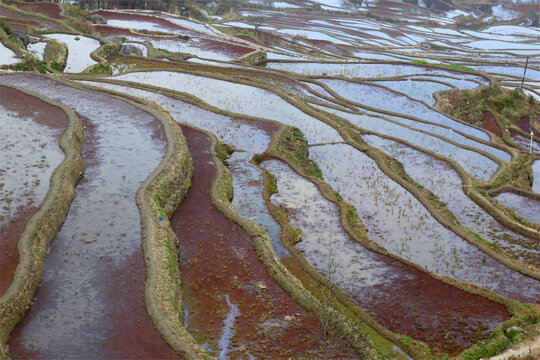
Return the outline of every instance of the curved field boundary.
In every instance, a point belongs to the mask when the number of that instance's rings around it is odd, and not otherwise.
[[[456,287],[474,294],[482,296],[506,306],[511,314],[517,315],[525,313],[529,311],[521,305],[514,301],[472,284],[461,282],[450,278],[438,276],[415,264],[389,253],[380,246],[368,238],[365,230],[361,230],[363,227],[353,207],[343,202],[336,202],[333,193],[328,185],[325,182],[324,185],[317,185],[330,189],[329,192],[321,191],[329,200],[335,203],[342,208],[341,215],[342,219],[349,219],[347,214],[351,208],[354,212],[355,216],[352,217],[356,223],[352,225],[344,225],[345,229],[351,236],[369,249],[384,255],[389,256],[430,275],[431,276],[442,281],[447,284]],[[249,119],[256,119],[249,116],[236,114],[210,106],[201,100],[193,97],[188,94],[138,83],[120,81],[112,79],[103,79],[80,77],[76,78],[132,87],[148,91],[158,91],[163,95],[183,100],[208,110],[224,115]],[[346,141],[350,145],[356,141],[362,144],[362,149],[368,146],[361,140],[357,140],[358,136],[350,135],[346,125],[340,126],[341,123],[334,121],[330,122],[327,118],[323,117],[327,123],[333,124],[343,135]],[[257,239],[253,236],[255,244],[260,244],[261,250],[256,246],[257,251],[274,251],[269,240],[264,241],[264,236],[260,235]],[[257,228],[257,225],[252,224],[249,220],[245,220],[237,215],[232,220],[240,224],[239,220],[234,219],[239,219],[253,225]],[[380,334],[384,334],[389,331],[380,324]],[[295,166],[284,159],[286,162],[301,175],[305,177]],[[217,199],[221,201],[223,207],[226,209],[229,203],[228,201]],[[218,167],[218,171],[226,171],[222,165]],[[393,173],[393,170],[384,167],[383,170]],[[283,285],[281,281],[277,282],[289,292],[288,288]],[[376,321],[372,319],[364,322],[369,324]],[[398,345],[401,346],[400,341],[401,338],[396,339]],[[257,118],[257,120],[268,121],[268,120]],[[378,158],[379,161],[385,161],[382,158]],[[279,262],[277,266],[284,267]],[[356,149],[361,145],[356,144]],[[273,277],[275,273],[270,271]],[[294,279],[295,283],[299,280]],[[372,150],[367,153],[371,154]],[[252,232],[248,231],[251,236]],[[259,234],[255,231],[255,235]],[[394,175],[398,178],[400,176]],[[220,210],[222,209],[216,205]]]
[[[166,155],[159,166],[154,172],[143,184],[137,194],[137,202],[141,211],[143,227],[143,248],[145,256],[146,269],[145,302],[147,310],[158,330],[174,350],[185,359],[198,359],[209,358],[204,349],[198,345],[183,326],[183,313],[181,279],[178,263],[177,239],[170,227],[168,218],[187,194],[193,169],[189,152],[180,128],[176,126],[171,126],[171,120],[160,114],[152,112],[164,123],[169,144]]]
[[[493,248],[483,239],[479,239],[466,229],[455,222],[455,218],[448,216],[449,211],[432,193],[429,197],[409,179],[404,178],[384,164],[384,159],[380,156],[374,156],[378,152],[368,145],[354,132],[355,126],[348,121],[312,108],[296,96],[288,94],[283,90],[269,84],[256,81],[250,81],[243,78],[232,78],[226,75],[206,72],[174,69],[166,70],[157,68],[126,72],[138,72],[167,71],[187,73],[261,88],[272,92],[307,114],[335,128],[345,141],[359,150],[365,152],[376,161],[379,167],[384,173],[403,187],[419,200],[434,217],[440,223],[488,255],[511,269],[535,279],[540,280],[540,271],[535,267],[524,264]],[[428,151],[432,155],[438,158],[449,162],[456,170],[462,179],[466,193],[472,200],[476,201],[468,192],[474,195],[476,191],[472,191],[473,181],[457,162]],[[171,94],[180,93],[170,90],[138,83],[117,81],[113,77],[103,82],[130,86],[149,91],[158,91]],[[426,151],[400,139],[388,137],[377,133],[363,131],[399,142],[421,151]],[[103,81],[95,78],[76,77],[82,80]],[[497,173],[502,172],[504,168],[500,167]],[[495,211],[488,207],[488,213]],[[519,229],[507,226],[514,231]],[[226,113],[222,110],[217,113]],[[429,199],[434,199],[434,203]]]
[[[505,151],[511,155],[512,160],[517,159],[517,152],[500,144],[486,141],[465,133],[453,129],[449,126],[427,121],[413,116],[399,113],[387,110],[383,110],[351,101],[340,96],[325,84],[320,82],[315,83],[321,86],[329,93],[338,99],[358,107],[364,109],[379,113],[383,115],[391,115],[405,118],[422,123],[433,125],[443,128],[450,129],[467,138],[483,144],[488,145],[497,149]],[[415,129],[409,126],[401,125],[410,128],[410,129],[437,137],[447,142],[465,149],[473,151],[485,156],[497,163],[500,168],[495,173],[490,180],[492,181],[503,171],[500,169],[504,168],[505,162],[484,150],[472,147],[468,145],[461,144],[434,133],[430,133],[425,130]],[[362,84],[381,88],[392,92],[398,95],[403,96],[414,102],[420,103],[437,112],[439,111],[420,101],[416,100],[405,94],[401,94],[382,85],[356,81],[354,80],[346,80],[352,83]],[[471,125],[446,114],[440,113],[457,122],[469,126]],[[326,79],[331,79],[344,80],[335,77],[329,77]],[[398,124],[398,122],[388,119],[385,120]],[[488,131],[481,129],[491,137],[492,136]]]
[[[259,160],[265,157],[276,158],[286,163],[298,174],[315,184],[325,198],[338,206],[340,210],[341,224],[348,235],[354,240],[371,250],[402,262],[416,269],[426,273],[430,276],[447,284],[469,293],[481,296],[490,300],[501,304],[507,308],[512,318],[498,326],[487,343],[481,344],[488,347],[501,342],[504,337],[503,330],[516,324],[537,326],[540,306],[524,304],[515,301],[478,286],[435,274],[417,265],[390,253],[369,238],[353,206],[342,200],[337,199],[330,185],[321,180],[306,173],[303,169],[288,158],[280,154],[278,150],[278,140],[285,127],[275,134],[267,153],[262,155]],[[331,287],[339,302],[353,312],[355,316],[375,330],[380,334],[400,347],[415,358],[423,359],[430,358],[423,344],[415,341],[409,342],[407,346],[403,346],[404,337],[388,329],[379,323],[356,304],[352,302],[346,294],[335,285],[330,283],[325,276],[316,271],[307,261],[301,252],[291,245],[291,241],[295,240],[298,233],[275,206],[270,201],[270,195],[268,191],[268,181],[265,179],[265,200],[272,214],[282,227],[285,232],[285,238],[283,242],[287,248],[297,259],[301,267],[316,281],[327,288]],[[474,351],[482,345],[474,345],[458,356],[458,358],[466,358],[468,352]],[[499,350],[504,350],[507,344]]]
[[[371,341],[354,323],[333,309],[324,305],[306,289],[298,279],[290,273],[277,256],[271,240],[264,230],[254,222],[241,216],[232,205],[229,200],[232,195],[232,182],[230,173],[219,158],[216,150],[219,145],[219,141],[214,135],[203,130],[197,129],[208,135],[212,140],[211,152],[217,172],[211,187],[210,196],[212,204],[229,219],[242,227],[253,240],[253,244],[259,258],[267,269],[269,274],[295,301],[318,317],[323,316],[329,320],[333,328],[364,358],[376,358]]]
[[[84,136],[83,126],[73,111],[65,106],[37,93],[2,83],[2,85],[26,93],[63,110],[66,114],[69,120],[67,129],[60,140],[60,146],[66,155],[61,164],[55,169],[51,178],[50,188],[40,209],[27,223],[18,243],[19,261],[12,283],[0,300],[0,358],[7,358],[7,341],[11,332],[24,315],[31,304],[36,290],[40,284],[43,276],[43,264],[50,241],[54,238],[60,229],[68,213],[70,205],[75,196],[75,186],[85,169],[81,154]]]
[[[19,14],[28,16],[32,18],[37,18],[44,21],[47,21],[58,24],[60,26],[73,32],[73,34],[77,34],[78,32],[70,26],[65,23],[65,21],[49,17],[40,13],[22,10],[14,6],[10,6],[0,1],[0,6],[8,10]]]
[[[183,359],[210,359],[206,352],[192,337],[183,326],[182,297],[181,280],[178,263],[177,239],[170,227],[168,219],[185,196],[190,186],[193,167],[187,145],[180,128],[171,125],[175,121],[160,110],[156,110],[157,106],[139,98],[93,86],[69,83],[70,86],[74,86],[120,98],[156,117],[163,124],[167,139],[167,151],[159,165],[145,181],[137,193],[137,204],[141,212],[142,230],[142,242],[146,273],[144,300],[147,312],[158,331],[165,340]]]

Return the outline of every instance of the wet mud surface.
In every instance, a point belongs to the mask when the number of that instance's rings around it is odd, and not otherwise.
[[[142,183],[159,164],[166,149],[166,139],[161,123],[151,115],[127,103],[111,97],[74,88],[40,76],[27,74],[1,76],[0,80],[39,92],[74,109],[85,127],[85,139],[82,153],[87,169],[77,188],[77,193],[61,231],[53,241],[44,266],[45,272],[42,284],[36,293],[34,304],[12,335],[9,343],[10,355],[13,359],[32,358],[176,358],[176,355],[157,333],[144,308],[143,298],[145,274],[142,252],[140,214],[135,202],[135,194]]]
[[[503,306],[478,296],[472,295],[443,283],[394,259],[372,252],[350,238],[343,230],[340,223],[338,206],[323,198],[316,186],[298,175],[286,165],[276,160],[270,160],[260,164],[276,176],[278,192],[272,196],[272,202],[286,213],[292,225],[301,229],[305,237],[296,247],[301,250],[308,261],[314,268],[328,277],[350,296],[362,308],[388,329],[420,340],[447,353],[454,355],[484,337],[499,324],[509,318],[509,314]]]
[[[320,325],[316,319],[293,301],[268,275],[264,266],[257,258],[250,238],[243,229],[229,220],[211,205],[208,193],[211,183],[216,173],[209,150],[211,142],[205,134],[187,127],[182,127],[192,156],[195,169],[189,193],[171,219],[171,224],[180,241],[180,266],[183,279],[186,320],[185,325],[199,343],[203,344],[214,356],[231,359],[304,357],[311,358],[318,357]],[[331,357],[340,359],[357,358],[351,349],[341,343],[337,343]]]
[[[0,296],[9,287],[18,263],[17,244],[27,222],[39,209],[48,191],[50,178],[55,168],[60,164],[64,157],[64,153],[59,146],[59,140],[66,129],[68,124],[67,116],[62,110],[39,99],[8,87],[0,86],[0,148],[1,152],[0,163]]]
[[[483,112],[482,124],[482,128],[490,131],[497,136],[497,137],[502,138],[502,132],[501,130],[496,123],[491,113],[487,111]]]
[[[48,16],[57,19],[62,19],[61,15],[61,9],[59,5],[54,3],[13,3],[16,7],[24,11],[33,12]]]

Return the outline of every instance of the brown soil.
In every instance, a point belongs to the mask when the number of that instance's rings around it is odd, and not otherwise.
[[[482,121],[482,125],[483,129],[490,131],[496,135],[497,137],[502,138],[502,132],[500,128],[497,125],[494,119],[492,114],[488,111],[484,111],[483,114]]]
[[[6,109],[11,112],[15,112],[21,117],[30,117],[38,123],[56,129],[63,129],[57,135],[59,139],[67,128],[68,123],[68,119],[65,113],[59,108],[49,104],[37,98],[18,91],[8,87],[0,86],[0,104]],[[18,211],[20,215],[5,226],[0,227],[0,294],[1,296],[11,283],[18,261],[18,256],[16,248],[19,239],[27,222],[40,208],[33,206],[31,207],[23,208]]]
[[[516,125],[522,130],[529,134],[530,129],[529,118],[528,116],[522,116],[516,123]]]
[[[41,24],[41,26],[46,27],[53,30],[58,30],[69,31],[66,27],[54,21],[50,21],[37,17],[35,17],[29,14],[22,14],[9,10],[5,8],[1,8],[1,16],[11,18],[31,21],[37,23]]]
[[[36,26],[40,24],[34,21],[18,19],[13,19],[5,18],[1,17],[0,20],[1,20],[11,25],[12,24],[16,24],[27,25]]]
[[[39,207],[30,207],[19,210],[19,216],[8,224],[0,228],[0,295],[1,297],[11,284],[18,262],[17,244],[27,222],[39,209]]]
[[[216,171],[209,149],[211,142],[207,135],[188,127],[182,127],[192,156],[195,169],[189,193],[171,219],[172,228],[180,239],[180,268],[183,277],[185,306],[188,312],[187,328],[199,343],[209,345],[216,355],[220,350],[218,345],[225,319],[230,311],[226,296],[239,309],[232,331],[229,353],[230,358],[247,358],[246,351],[257,358],[278,358],[299,357],[314,358],[319,356],[321,328],[317,319],[293,301],[287,293],[278,286],[268,274],[264,266],[258,259],[250,238],[241,227],[227,218],[211,204],[208,193]],[[331,354],[333,358],[356,358],[356,354],[339,339]]]
[[[136,35],[128,29],[124,29],[105,25],[94,25],[94,31],[98,33],[102,36],[104,37],[115,36],[131,36]]]
[[[37,3],[13,2],[14,6],[24,11],[33,12],[37,13],[53,18],[58,19],[62,19],[61,15],[61,9],[59,5],[54,3],[45,3],[41,2]]]

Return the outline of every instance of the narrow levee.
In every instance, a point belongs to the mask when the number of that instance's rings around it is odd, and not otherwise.
[[[171,224],[180,241],[180,267],[184,285],[185,325],[197,341],[205,347],[214,356],[221,358],[282,358],[295,357],[316,358],[321,355],[321,326],[317,319],[293,301],[291,297],[275,283],[257,257],[250,238],[241,227],[227,218],[212,205],[209,196],[210,186],[217,172],[210,153],[211,140],[206,134],[183,125],[182,130],[187,140],[195,168],[189,193],[171,219]],[[356,354],[347,346],[338,340],[331,352],[333,358],[356,358]]]
[[[499,263],[440,224],[415,197],[385,175],[371,158],[348,145],[338,144],[310,147],[310,157],[320,166],[325,180],[348,202],[355,207],[368,232],[368,236],[391,253],[410,261],[436,274],[475,284],[505,296],[524,302],[538,302],[538,281],[512,270]]]
[[[37,98],[5,86],[0,87],[0,168],[0,297],[11,283],[18,262],[17,243],[28,220],[36,213],[45,197],[49,188],[49,182],[53,172],[65,156],[59,145],[59,140],[63,132],[67,129],[68,121],[67,115],[60,109]]]
[[[268,160],[260,164],[276,177],[278,192],[272,196],[271,201],[286,214],[291,224],[303,231],[303,240],[296,246],[312,266],[341,288],[359,306],[387,328],[397,333],[408,335],[446,353],[454,355],[485,337],[498,325],[509,318],[509,314],[503,306],[476,295],[472,295],[443,283],[424,273],[394,259],[371,251],[351,239],[341,227],[338,207],[323,197],[315,185],[297,174],[285,164],[277,160]]]
[[[538,210],[540,207],[540,198],[533,198],[523,195],[512,192],[504,192],[494,197],[496,200],[500,202],[507,207],[513,210],[518,214],[523,217],[535,223],[540,224],[540,214]]]
[[[403,164],[406,172],[411,176],[413,180],[427,188],[446,204],[451,212],[455,215],[460,224],[479,235],[489,242],[494,244],[504,252],[519,260],[536,266],[540,265],[540,252],[537,240],[518,234],[504,227],[465,194],[460,176],[449,164],[430,155],[399,143],[376,136],[368,135],[363,138],[372,146],[378,148],[391,155]]]
[[[45,272],[42,284],[36,293],[34,304],[13,333],[9,343],[10,357],[14,358],[176,358],[175,354],[161,338],[147,315],[143,301],[145,271],[141,245],[141,231],[140,214],[135,201],[136,192],[145,179],[161,161],[167,145],[162,125],[156,118],[125,101],[77,88],[37,75],[2,75],[1,80],[38,92],[64,104],[75,110],[86,129],[82,155],[87,167],[84,177],[79,183],[77,193],[63,227],[52,243],[44,265]]]

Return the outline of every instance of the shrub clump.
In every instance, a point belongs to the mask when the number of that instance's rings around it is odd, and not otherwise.
[[[442,111],[474,125],[480,126],[484,111],[488,111],[495,115],[507,126],[514,124],[524,117],[535,117],[536,114],[540,114],[540,108],[536,100],[532,97],[525,96],[522,92],[517,89],[511,90],[505,89],[497,85],[479,87],[479,88],[471,90],[452,90],[443,95],[441,100],[438,104]]]
[[[12,34],[12,30],[11,27],[2,21],[0,21],[0,29],[2,29],[8,36]]]
[[[37,59],[29,56],[25,60],[25,61],[15,64],[15,70],[18,71],[37,71],[41,73],[46,73],[46,67],[44,63]]]

